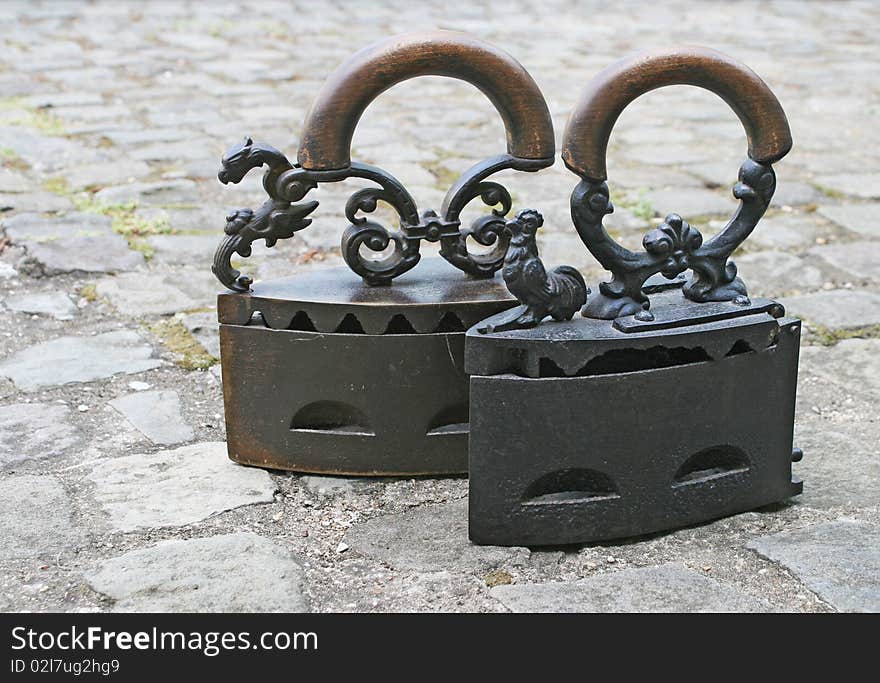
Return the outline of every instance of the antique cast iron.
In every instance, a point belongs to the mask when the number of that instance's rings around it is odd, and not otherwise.
[[[792,477],[791,462],[802,456],[792,445],[800,325],[774,300],[751,299],[729,256],[752,231],[769,204],[776,184],[772,164],[790,151],[791,139],[786,117],[770,89],[750,69],[712,50],[689,48],[647,52],[611,65],[591,81],[568,121],[562,152],[567,167],[581,178],[570,198],[573,222],[586,247],[613,276],[591,293],[576,270],[564,266],[547,273],[535,248],[535,231],[542,223],[539,213],[525,209],[505,225],[511,240],[503,270],[504,279],[522,306],[485,319],[467,332],[465,365],[471,379],[469,537],[480,544],[533,545],[585,542],[643,534],[708,520],[775,502],[802,492],[802,482]],[[643,238],[644,252],[633,252],[616,243],[602,227],[602,218],[613,210],[606,181],[605,150],[615,120],[630,101],[652,89],[671,84],[698,85],[720,95],[740,117],[749,139],[749,151],[732,192],[741,205],[721,233],[707,241],[678,214],[671,214]]]
[[[440,31],[395,36],[357,52],[327,79],[305,120],[295,164],[276,148],[247,138],[226,153],[218,177],[222,183],[239,183],[250,170],[266,166],[262,184],[269,197],[258,209],[236,209],[227,216],[226,236],[214,255],[213,273],[232,292],[219,295],[218,304],[229,457],[239,462],[281,469],[352,474],[430,474],[463,472],[467,470],[468,386],[463,367],[464,330],[477,321],[515,304],[496,276],[506,254],[505,217],[512,203],[504,186],[486,179],[501,169],[535,171],[553,164],[555,149],[550,113],[537,85],[521,65],[499,49],[462,34]],[[508,151],[475,164],[451,186],[438,212],[420,211],[402,183],[384,170],[350,159],[351,137],[364,110],[375,97],[398,82],[421,75],[442,75],[469,81],[490,98],[504,121]],[[317,185],[349,178],[367,179],[378,186],[356,191],[344,207],[349,224],[342,233],[341,253],[350,270],[342,268],[257,284],[232,266],[233,256],[249,257],[252,243],[262,238],[269,247],[309,226],[319,203],[305,198]],[[463,208],[477,197],[494,210],[462,229],[459,217]],[[366,218],[382,201],[392,206],[399,218],[398,231]],[[414,272],[422,240],[439,243],[441,259],[433,259]],[[468,238],[487,248],[483,254],[468,251]]]

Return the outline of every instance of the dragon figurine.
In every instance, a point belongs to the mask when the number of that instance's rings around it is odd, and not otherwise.
[[[252,242],[263,238],[267,247],[273,247],[278,240],[292,237],[294,233],[309,226],[312,220],[306,217],[318,207],[318,201],[312,201],[295,204],[280,194],[278,188],[280,175],[295,168],[280,151],[267,144],[255,143],[249,138],[231,148],[222,159],[218,179],[223,184],[237,184],[253,169],[265,165],[269,167],[263,178],[263,186],[269,197],[258,209],[241,208],[231,211],[227,216],[224,231],[227,236],[218,247],[215,253],[212,271],[221,282],[233,291],[248,292],[253,280],[232,267],[231,260],[234,254],[246,257],[250,255]]]

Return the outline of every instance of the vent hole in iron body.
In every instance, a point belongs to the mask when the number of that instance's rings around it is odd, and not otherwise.
[[[750,352],[754,350],[749,343],[744,340],[737,340],[725,356],[729,357]]]
[[[676,473],[673,483],[673,487],[709,482],[724,477],[748,472],[750,465],[747,456],[741,449],[731,446],[716,446],[699,452],[693,455],[686,460]]]
[[[310,431],[340,434],[375,436],[375,435],[362,411],[352,405],[336,401],[319,401],[308,404],[299,410],[293,417],[290,429],[300,431]]]
[[[317,330],[311,319],[305,311],[298,311],[290,323],[289,329],[294,330],[316,332]]]
[[[427,435],[449,434],[467,434],[469,431],[469,402],[462,402],[445,408],[436,414],[431,420],[427,431]]]
[[[445,333],[464,332],[466,328],[460,318],[454,313],[450,311],[445,314],[434,330],[435,333]]]
[[[351,313],[344,316],[334,331],[336,333],[359,334],[365,334],[365,331],[359,320]]]
[[[619,498],[618,490],[613,480],[606,474],[597,470],[582,468],[572,468],[549,473],[534,481],[526,490],[522,501],[522,505],[535,505],[569,503],[580,503]]]
[[[416,330],[407,318],[402,314],[395,314],[390,320],[383,334],[416,334]]]

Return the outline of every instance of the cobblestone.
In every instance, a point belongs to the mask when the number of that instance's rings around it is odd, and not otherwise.
[[[131,551],[119,557],[106,560],[86,578],[92,588],[112,599],[114,611],[163,612],[302,612],[307,611],[302,568],[289,552],[276,543],[252,533],[236,533],[189,540],[168,540],[147,548]]]

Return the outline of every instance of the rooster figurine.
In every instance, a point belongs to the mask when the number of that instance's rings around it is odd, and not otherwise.
[[[548,273],[539,257],[536,241],[537,230],[543,225],[543,216],[533,209],[523,209],[518,212],[514,218],[506,222],[505,229],[510,234],[510,241],[505,257],[502,273],[508,289],[523,306],[512,309],[506,316],[477,329],[481,334],[534,327],[548,315],[557,321],[569,320],[586,302],[589,291],[580,272],[571,266],[560,266]]]

